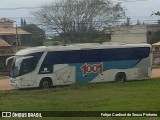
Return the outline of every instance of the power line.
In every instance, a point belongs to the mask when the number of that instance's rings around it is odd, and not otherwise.
[[[13,10],[26,9],[35,9],[44,8],[42,7],[34,6],[36,7],[22,7],[8,8],[0,8],[0,10]],[[148,1],[146,0],[119,0],[115,1],[111,1],[114,3],[120,3],[131,2],[135,2]],[[52,6],[55,7],[63,7],[66,5],[54,5],[56,6]],[[96,4],[91,4],[94,6],[95,5],[108,4],[106,3],[100,3]],[[77,4],[73,4],[75,5],[70,5],[73,6],[80,6]]]
[[[36,9],[43,8],[43,6],[38,6],[40,7],[36,6],[34,7],[22,7],[8,8],[0,8],[0,10],[14,10],[27,9]],[[147,1],[145,0],[119,0],[117,1],[112,1],[112,3],[116,3],[125,2],[130,2],[143,1]],[[111,4],[109,3],[99,3],[97,4],[90,4],[93,6],[101,5],[106,4]],[[62,5],[54,4],[56,5],[51,7],[63,7],[67,5]],[[69,5],[72,6],[79,6],[79,4],[75,4],[73,5]]]
[[[18,7],[16,8],[0,8],[0,10],[14,10],[27,9],[38,9],[43,7]]]
[[[144,2],[148,0],[118,0],[118,2],[124,2],[122,3],[131,2]]]

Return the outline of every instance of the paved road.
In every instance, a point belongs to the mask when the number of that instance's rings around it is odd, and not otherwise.
[[[0,90],[7,90],[16,89],[10,85],[9,79],[2,79],[4,80],[0,80]],[[151,77],[153,78],[160,77],[160,68],[158,69],[153,69],[152,72],[152,76]]]

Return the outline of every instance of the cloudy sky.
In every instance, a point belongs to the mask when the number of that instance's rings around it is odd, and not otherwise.
[[[11,9],[11,10],[8,8],[18,8],[29,7],[33,8],[31,7],[35,8],[33,7],[38,7],[47,3],[49,3],[55,0],[0,0],[0,17],[31,17],[31,11],[36,9]]]
[[[126,10],[126,16],[130,17],[132,21],[140,19],[141,20],[146,20],[146,21],[150,19],[154,20],[156,19],[160,19],[160,17],[156,16],[149,17],[151,16],[152,12],[155,12],[160,11],[160,0],[112,0],[115,2],[113,3],[120,2],[122,3],[122,6],[124,6]],[[16,19],[23,17],[24,18],[28,18],[33,17],[30,12],[37,9],[9,9],[12,8],[31,7],[38,7],[47,3],[53,2],[59,0],[0,0],[0,17],[6,17]]]
[[[120,0],[123,1],[122,4],[127,9],[126,11],[126,15],[131,17],[142,18],[149,18],[153,11],[154,12],[160,11],[160,0]],[[154,17],[156,16],[151,16]]]

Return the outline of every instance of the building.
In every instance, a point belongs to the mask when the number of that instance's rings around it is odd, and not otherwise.
[[[159,42],[152,44],[152,50],[153,52],[158,51],[160,52],[160,40]]]
[[[160,66],[160,42],[156,42],[158,43],[152,44],[153,58],[153,65],[155,65]]]
[[[0,72],[5,72],[9,70],[9,66],[6,66],[6,59],[15,53],[13,52],[12,47],[12,46],[2,39],[0,37]]]
[[[151,44],[156,42],[160,40],[160,24],[155,24],[151,25],[142,25],[126,26],[122,26],[114,28],[111,29],[112,34],[111,37],[111,42],[115,42],[132,43],[149,43]]]
[[[6,18],[0,18],[0,72],[4,72],[9,71],[9,66],[6,66],[6,59],[11,56],[14,55],[15,51],[19,50],[18,49],[18,45],[24,46],[25,45],[29,45],[29,38],[31,34],[30,33],[19,28],[18,27],[14,27],[13,22],[14,24],[14,21]]]
[[[157,42],[160,41],[160,22],[159,24],[160,21],[158,21],[158,24],[155,24],[147,25],[147,38],[150,44],[151,43],[152,44]]]
[[[22,45],[26,45],[30,41],[28,41],[30,34],[30,33],[21,29],[17,27],[14,27],[13,24],[14,21],[6,18],[0,18],[0,38],[4,40],[10,44],[11,45],[15,45],[17,44]]]
[[[146,27],[144,26],[129,26],[131,27],[127,26],[129,27],[121,26],[123,27],[115,28],[112,30],[111,41],[111,42],[115,42],[130,43],[143,43],[147,42]]]
[[[5,18],[0,18],[0,28],[4,28],[13,27],[13,22],[15,21]]]

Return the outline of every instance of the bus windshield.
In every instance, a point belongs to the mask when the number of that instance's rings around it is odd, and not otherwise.
[[[33,71],[36,67],[39,60],[42,55],[42,52],[41,54],[37,53],[33,53],[35,54],[31,54],[26,56],[15,56],[15,58],[14,58],[12,66],[10,71],[10,75],[13,79],[13,77],[17,77],[28,73]]]
[[[20,67],[20,63],[18,63],[18,59],[19,59],[24,56],[15,56],[13,60],[12,66],[10,72],[10,76],[13,77],[17,77],[19,74]]]

